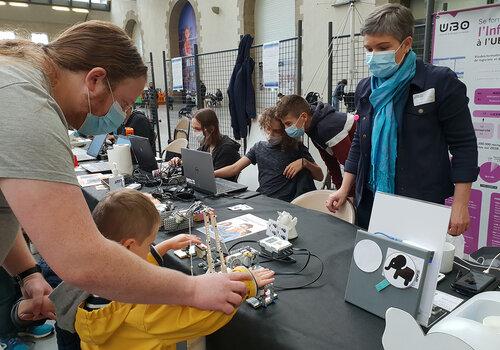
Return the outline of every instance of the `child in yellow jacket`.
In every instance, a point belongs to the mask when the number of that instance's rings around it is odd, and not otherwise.
[[[80,337],[82,350],[161,349],[175,349],[175,343],[210,334],[221,328],[230,321],[234,314],[229,315],[219,312],[202,310],[180,305],[163,305],[131,304],[108,300],[92,295],[80,302],[76,312],[75,329]],[[199,238],[193,235],[181,235],[152,247],[159,228],[160,218],[154,205],[145,195],[133,190],[122,190],[109,193],[96,207],[93,212],[94,221],[102,234],[109,239],[116,241],[130,251],[154,264],[162,264],[162,256],[170,249],[179,249],[193,243],[200,243]],[[256,295],[258,288],[274,281],[273,272],[267,269],[250,270],[239,266],[238,271],[251,273],[253,277],[247,284],[247,298]]]

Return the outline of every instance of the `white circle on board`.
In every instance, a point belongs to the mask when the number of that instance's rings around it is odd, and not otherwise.
[[[380,266],[382,262],[382,252],[378,244],[373,241],[368,239],[365,239],[358,242],[355,247],[353,256],[356,264],[359,269],[367,273],[371,273],[377,270]]]
[[[411,257],[407,254],[399,252],[396,252],[387,257],[385,261],[383,270],[383,274],[390,284],[397,288],[402,289],[406,289],[411,287],[417,276],[417,272],[415,264]]]

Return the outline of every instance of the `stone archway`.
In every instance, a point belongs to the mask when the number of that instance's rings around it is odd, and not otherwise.
[[[144,53],[143,49],[144,45],[144,32],[141,23],[137,14],[133,10],[129,10],[126,14],[123,24],[123,27],[128,36],[133,40],[141,56],[144,57]]]
[[[167,54],[168,57],[176,57],[180,56],[179,47],[178,45],[179,41],[179,36],[178,29],[180,16],[183,9],[188,2],[192,7],[194,11],[196,20],[197,38],[197,42],[199,47],[202,39],[202,29],[200,23],[200,18],[201,14],[198,10],[197,1],[181,0],[174,0],[171,1],[167,10],[167,14],[166,28],[167,36],[166,40]]]

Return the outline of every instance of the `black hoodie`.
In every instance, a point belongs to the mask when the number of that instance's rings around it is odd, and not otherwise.
[[[238,161],[240,157],[239,149],[241,145],[226,135],[222,135],[222,139],[220,143],[216,146],[212,152],[212,155],[214,170],[217,170],[226,166],[231,165]],[[206,152],[210,152],[209,146],[202,145],[198,150]],[[237,176],[232,178],[226,179],[232,181],[237,181]]]
[[[332,106],[320,102],[317,106],[313,106],[311,110],[312,118],[311,123],[307,131],[307,134],[318,149],[328,169],[336,188],[340,188],[342,181],[342,175],[339,163],[344,164],[348,156],[352,140],[356,126],[356,122],[353,115],[349,115],[335,110]]]

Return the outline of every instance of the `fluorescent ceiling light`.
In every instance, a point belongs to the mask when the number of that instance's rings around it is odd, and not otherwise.
[[[70,11],[70,8],[62,6],[52,6],[52,9],[58,11],[63,11],[67,12]]]
[[[89,13],[89,10],[88,9],[76,8],[72,8],[72,11],[79,13]]]
[[[27,7],[30,5],[26,3],[16,2],[9,2],[10,7],[11,6],[18,7]]]
[[[7,4],[5,1],[0,1],[0,6],[3,6]]]

